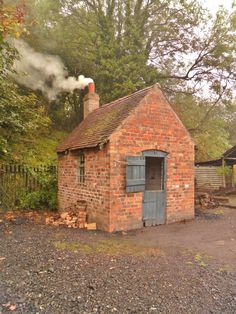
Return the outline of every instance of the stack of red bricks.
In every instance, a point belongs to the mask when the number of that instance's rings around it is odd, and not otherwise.
[[[75,208],[70,208],[68,211],[62,212],[58,214],[51,217],[47,217],[46,220],[46,224],[50,224],[56,226],[60,226],[60,225],[69,227],[70,228],[78,228],[82,229],[95,230],[96,228],[96,223],[87,223],[87,217],[86,204],[77,203],[74,207]]]

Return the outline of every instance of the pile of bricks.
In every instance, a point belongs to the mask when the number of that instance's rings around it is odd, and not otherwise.
[[[66,226],[69,228],[76,228],[92,230],[96,230],[96,223],[87,223],[86,220],[86,213],[80,212],[77,213],[77,214],[69,212],[63,212],[58,216],[47,217],[46,220],[46,224],[48,224],[56,226]],[[85,213],[85,217],[84,215]]]
[[[60,226],[60,225],[69,227],[70,228],[76,228],[92,230],[96,230],[96,223],[87,223],[87,217],[86,204],[84,203],[77,202],[77,203],[74,207],[69,209],[68,211],[62,212],[56,215],[49,217],[46,218],[46,224],[48,224],[56,226]]]

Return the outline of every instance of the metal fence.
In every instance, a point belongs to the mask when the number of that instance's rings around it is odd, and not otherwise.
[[[40,188],[41,184],[39,178],[41,174],[56,173],[57,169],[56,166],[42,165],[35,167],[31,167],[26,165],[10,164],[0,164],[0,211],[13,210],[20,206],[20,200],[23,194],[30,192],[35,191]]]

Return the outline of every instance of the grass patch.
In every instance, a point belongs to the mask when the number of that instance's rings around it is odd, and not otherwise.
[[[121,239],[111,239],[101,240],[95,243],[94,244],[95,250],[96,252],[105,254],[110,255],[135,255],[133,256],[142,255],[163,255],[163,252],[158,248],[143,246],[134,242],[131,240],[126,238],[125,240]]]
[[[78,251],[86,253],[100,253],[108,255],[131,255],[135,256],[139,255],[150,255],[154,256],[159,255],[163,255],[163,251],[158,248],[142,246],[143,245],[138,245],[132,241],[125,239],[126,240],[120,239],[106,239],[104,240],[100,240],[96,242],[92,242],[88,244],[84,243],[71,242],[61,241],[57,241],[53,243],[56,249],[63,250],[67,250],[73,252],[78,252]]]
[[[231,266],[228,264],[224,264],[226,265],[222,265],[217,271],[218,273],[223,274],[227,274],[228,272],[229,270],[230,272]]]
[[[93,248],[89,245],[82,243],[73,242],[69,242],[63,241],[65,242],[59,241],[57,241],[53,243],[55,247],[56,248],[60,250],[66,250],[74,252],[78,252],[79,251],[87,253],[91,253],[93,250]]]
[[[196,254],[194,258],[195,262],[201,267],[206,267],[207,265],[203,259],[203,256],[200,254]]]
[[[58,249],[62,250],[66,250],[73,251],[73,252],[78,251],[79,245],[77,243],[73,242],[64,242],[56,241],[58,242],[54,242],[54,246]]]

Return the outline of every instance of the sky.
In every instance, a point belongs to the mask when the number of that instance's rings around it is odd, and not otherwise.
[[[207,6],[210,11],[214,14],[217,10],[219,6],[219,5],[223,5],[228,9],[230,9],[233,2],[233,0],[201,0],[204,5]]]

